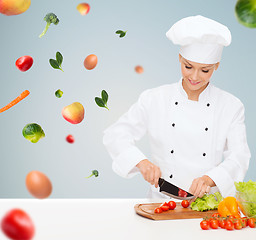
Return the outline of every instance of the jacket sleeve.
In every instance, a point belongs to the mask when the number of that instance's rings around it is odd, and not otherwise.
[[[234,182],[244,181],[243,180],[248,169],[250,157],[251,157],[250,151],[247,143],[246,132],[244,121],[244,107],[242,103],[240,103],[238,108],[230,125],[227,136],[224,150],[223,155],[223,161],[216,167],[212,169],[206,173],[215,183],[224,197],[229,196],[234,196],[236,191]]]
[[[131,106],[129,110],[125,114],[121,116],[119,120],[104,131],[103,142],[108,152],[113,160],[112,167],[115,172],[122,177],[129,178],[139,173],[139,169],[136,166],[140,161],[148,158],[135,146],[135,142],[142,138],[147,131],[146,112],[145,107],[147,104],[148,98],[147,94],[148,90],[142,93],[139,98],[137,102]]]

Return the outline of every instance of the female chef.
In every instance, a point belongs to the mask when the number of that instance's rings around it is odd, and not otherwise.
[[[213,20],[200,16],[191,16],[180,20],[173,25],[165,35],[175,44],[180,45],[179,59],[181,66],[182,77],[180,81],[144,91],[140,96],[137,102],[115,123],[104,131],[103,142],[113,160],[113,170],[121,176],[128,178],[140,172],[151,185],[148,198],[167,198],[164,194],[160,193],[158,187],[158,179],[161,177],[198,197],[202,197],[206,193],[211,193],[218,191],[224,196],[233,196],[235,192],[234,181],[243,181],[249,164],[250,152],[247,143],[244,121],[244,106],[238,98],[212,85],[210,81],[214,71],[218,69],[223,47],[231,44],[231,34],[227,27]],[[152,154],[150,160],[134,145],[146,132],[148,135]]]

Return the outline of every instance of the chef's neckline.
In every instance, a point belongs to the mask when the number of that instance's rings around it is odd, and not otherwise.
[[[179,88],[179,90],[182,96],[186,98],[187,101],[195,103],[203,102],[207,100],[208,99],[210,86],[211,83],[209,82],[206,88],[201,92],[199,96],[198,101],[188,99],[188,96],[182,85],[183,78],[181,77],[180,81],[178,82]]]

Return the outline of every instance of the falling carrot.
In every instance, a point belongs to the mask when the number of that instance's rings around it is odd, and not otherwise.
[[[24,91],[16,98],[4,107],[0,109],[0,113],[5,111],[12,107],[18,103],[30,94],[31,93],[27,90]]]

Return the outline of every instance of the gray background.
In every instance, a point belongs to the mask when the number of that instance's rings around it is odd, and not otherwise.
[[[0,107],[4,106],[26,89],[32,93],[27,98],[14,107],[0,114],[0,198],[32,198],[25,187],[25,177],[30,170],[38,170],[43,172],[52,180],[53,190],[50,198],[138,198],[146,196],[148,185],[140,175],[130,179],[124,179],[116,175],[111,168],[112,162],[102,143],[103,130],[115,121],[134,103],[143,90],[178,81],[181,75],[178,59],[178,46],[173,45],[164,35],[172,24],[184,17],[199,14],[216,20],[228,26],[231,31],[233,39],[231,45],[225,49],[219,70],[214,73],[212,80],[213,84],[237,96],[245,104],[248,141],[252,156],[250,167],[245,180],[255,180],[255,142],[256,136],[255,91],[256,83],[255,76],[256,30],[247,28],[239,24],[234,13],[235,1],[211,0],[166,0],[160,1],[132,0],[88,1],[91,7],[89,14],[82,17],[75,8],[81,1],[69,0],[50,0],[38,1],[32,0],[31,6],[25,13],[15,16],[7,16],[0,14],[1,34],[0,42],[1,64]],[[64,120],[61,113],[63,107],[77,101],[85,106],[86,115],[82,123],[73,125]],[[25,125],[34,122],[40,124],[45,131],[46,137],[34,145],[22,137],[22,130]],[[16,59],[25,55],[30,55],[35,59],[32,68],[26,72],[20,72],[15,66]],[[59,26],[51,25],[43,39],[38,37],[45,27],[44,17],[47,12],[54,12],[60,19]],[[94,101],[94,96],[99,96],[103,88],[109,93],[109,111],[96,105]],[[64,60],[62,65],[64,73],[50,67],[48,60],[55,57],[57,50],[63,54]],[[97,54],[98,64],[95,69],[88,71],[83,66],[84,58],[90,54]],[[138,144],[146,155],[150,155],[147,139],[143,138]],[[97,178],[84,179],[96,168],[101,175]],[[75,144],[68,144],[64,138],[71,133],[76,139]],[[144,66],[144,73],[139,75],[133,70],[137,64]],[[114,32],[119,29],[128,31],[124,38],[120,38]],[[61,99],[56,98],[54,94],[59,87],[64,93]]]

